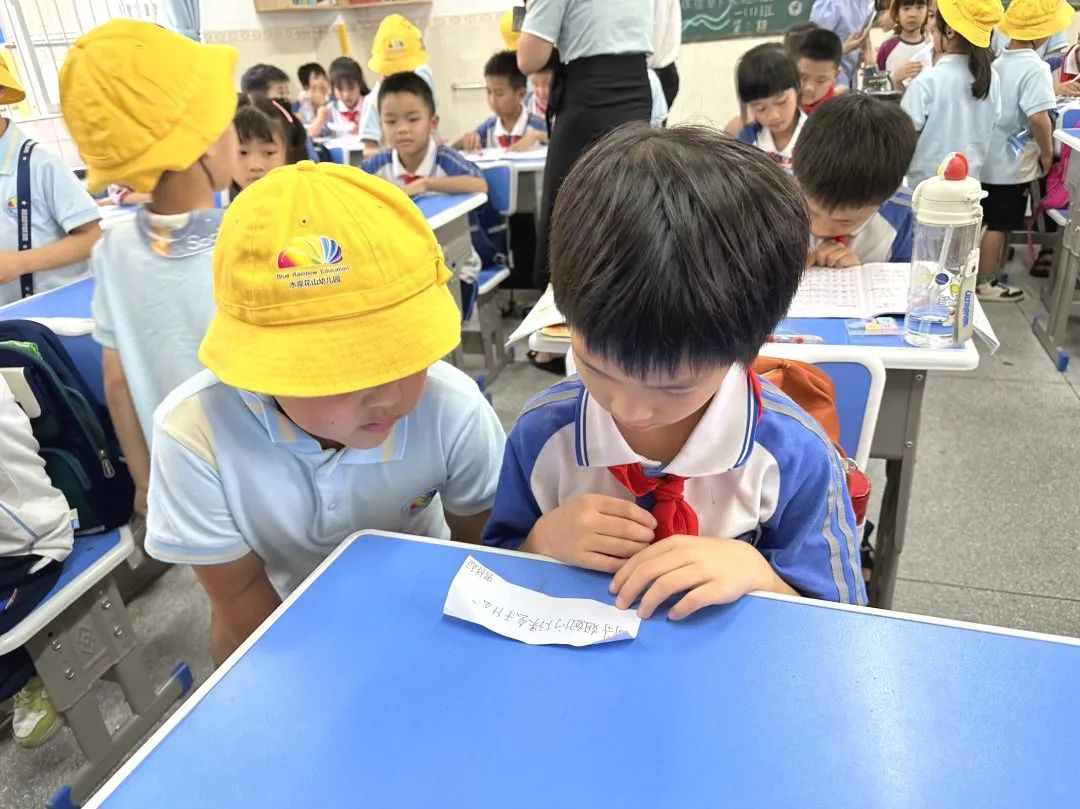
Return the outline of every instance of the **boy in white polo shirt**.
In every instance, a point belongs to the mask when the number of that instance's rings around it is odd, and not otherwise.
[[[667,615],[677,620],[707,605],[731,602],[754,589],[865,604],[855,525],[840,458],[818,424],[791,400],[747,369],[788,308],[805,264],[811,224],[794,181],[765,153],[705,127],[650,128],[643,125],[618,129],[585,154],[565,180],[552,218],[551,265],[556,304],[567,320],[580,378],[560,383],[528,405],[509,436],[499,488],[485,542],[551,556],[568,563],[613,574],[611,589],[623,609],[641,599],[639,613],[646,618],[667,598],[685,593]]]
[[[467,132],[454,144],[456,148],[468,151],[474,151],[484,148],[501,148],[517,151],[532,149],[548,141],[547,126],[545,120],[529,113],[525,103],[527,87],[526,77],[517,66],[516,53],[507,49],[492,56],[485,65],[484,73],[488,105],[494,114],[485,120],[474,130]]]
[[[174,391],[157,411],[146,547],[159,560],[193,565],[212,603],[214,660],[223,661],[347,535],[367,527],[477,542],[493,501],[505,436],[493,411],[469,376],[440,361],[460,342],[460,314],[447,284],[451,276],[439,246],[421,213],[398,188],[349,167],[306,161],[274,170],[239,196],[228,209],[214,255],[215,295],[218,309],[199,354],[208,369]]]
[[[34,144],[10,119],[0,118],[0,204],[4,204],[6,215],[0,215],[0,306],[30,295],[53,289],[88,275],[87,258],[101,233],[99,208],[60,156]],[[4,65],[0,63],[0,104],[14,104],[25,99],[25,93]],[[23,247],[20,230],[20,197],[24,197],[30,243]],[[28,169],[25,174],[26,186],[20,194],[20,165],[24,155]]]

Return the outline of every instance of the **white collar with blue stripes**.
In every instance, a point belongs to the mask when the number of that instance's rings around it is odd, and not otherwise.
[[[673,460],[663,468],[663,472],[689,478],[696,478],[721,474],[744,464],[752,451],[759,410],[758,398],[745,368],[733,364],[693,432]],[[652,462],[637,455],[629,446],[619,431],[611,415],[583,390],[579,400],[575,423],[575,446],[579,466],[607,467],[629,463]]]
[[[351,464],[371,464],[402,460],[405,452],[409,416],[399,420],[382,444],[370,449],[346,448],[342,450],[327,450],[313,437],[293,422],[280,410],[274,397],[244,390],[236,389],[242,400],[265,428],[272,443],[286,446],[297,455],[316,455],[340,453],[340,463]]]

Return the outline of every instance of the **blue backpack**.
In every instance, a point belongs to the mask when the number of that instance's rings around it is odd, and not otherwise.
[[[27,320],[0,321],[0,367],[24,369],[25,378],[40,406],[41,414],[30,421],[51,481],[66,497],[71,508],[78,510],[78,535],[102,532],[126,524],[133,513],[134,485],[119,451],[119,446],[106,409],[98,404],[57,335],[43,325]]]

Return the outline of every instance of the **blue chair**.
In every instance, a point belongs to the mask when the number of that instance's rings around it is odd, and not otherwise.
[[[470,334],[478,335],[480,342],[480,352],[484,358],[484,373],[482,380],[484,386],[493,382],[509,361],[509,355],[505,348],[501,313],[497,293],[500,284],[510,277],[510,270],[503,266],[493,266],[482,269],[472,287],[470,297],[463,301],[463,346]],[[514,212],[517,195],[517,176],[510,162],[494,162],[482,166],[481,170],[488,185],[487,195],[490,204],[503,218],[501,225],[488,229],[489,234],[501,235],[501,240],[508,244],[506,217]],[[475,344],[475,339],[468,339],[467,343]]]
[[[846,454],[865,470],[869,458],[885,383],[886,372],[882,361],[877,357],[856,346],[832,346],[805,344],[788,344],[770,343],[763,348],[761,355],[799,361],[815,365],[825,372],[833,382],[841,433],[840,442]]]

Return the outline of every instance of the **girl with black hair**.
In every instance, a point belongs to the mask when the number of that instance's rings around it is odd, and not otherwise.
[[[306,131],[303,125],[288,109],[284,103],[259,95],[240,97],[234,120],[238,138],[238,151],[232,174],[233,180],[230,190],[230,198],[234,198],[245,188],[275,168],[308,159],[306,143]]]

